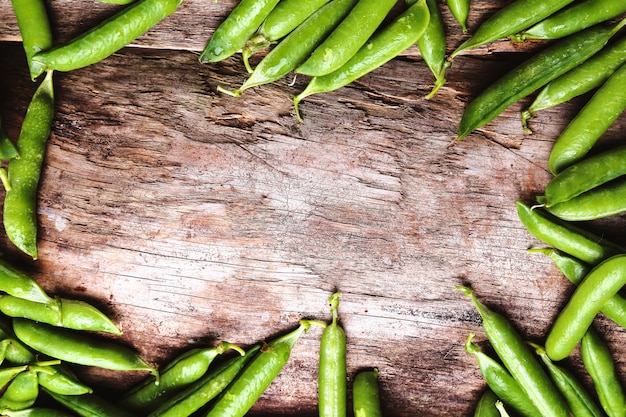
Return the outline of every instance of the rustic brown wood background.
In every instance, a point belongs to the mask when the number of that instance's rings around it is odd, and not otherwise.
[[[219,64],[201,65],[196,58],[214,29],[238,2],[186,0],[177,12],[127,48],[96,65],[70,73],[56,73],[57,115],[49,143],[39,198],[40,260],[27,261],[3,238],[2,251],[34,275],[50,293],[90,300],[110,313],[125,331],[121,340],[139,350],[146,359],[162,363],[189,346],[226,340],[246,346],[294,328],[301,317],[329,320],[326,298],[336,289],[344,292],[339,315],[348,335],[349,375],[363,367],[378,367],[386,416],[470,416],[484,385],[473,358],[464,353],[463,343],[469,332],[477,332],[476,341],[486,347],[477,315],[470,302],[453,289],[456,284],[470,283],[484,302],[508,315],[527,338],[541,342],[572,288],[544,256],[527,254],[525,249],[538,244],[516,219],[515,200],[532,201],[551,177],[546,167],[551,144],[584,101],[580,99],[540,114],[533,123],[534,136],[522,132],[518,114],[524,100],[464,141],[451,145],[464,106],[492,81],[540,47],[541,43],[516,45],[503,40],[458,57],[448,74],[449,82],[431,101],[423,99],[433,80],[416,47],[347,87],[303,101],[303,123],[296,122],[291,99],[307,84],[304,76],[249,90],[239,100],[216,92],[217,85],[236,88],[247,76],[238,55]],[[316,366],[320,329],[313,329],[300,340],[287,367],[254,408],[254,415],[316,415]],[[35,85],[29,80],[10,1],[0,2],[0,112],[11,137],[15,138]],[[90,0],[48,1],[57,42],[66,41],[120,9]],[[143,375],[89,371],[84,376],[96,386],[113,394]],[[626,349],[623,331],[605,320],[598,320],[623,371]],[[472,4],[469,31],[508,1],[476,0]],[[442,1],[440,5],[447,24],[450,51],[466,38]],[[623,243],[623,216],[590,225]],[[606,135],[606,143],[622,138],[626,122],[623,116]]]

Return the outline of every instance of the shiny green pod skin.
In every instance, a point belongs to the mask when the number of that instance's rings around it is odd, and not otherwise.
[[[620,254],[603,261],[592,270],[577,287],[564,308],[560,312],[548,334],[545,344],[545,349],[551,359],[557,361],[564,359],[573,351],[601,309],[626,283],[626,254]]]
[[[457,286],[458,290],[471,299],[482,318],[482,327],[494,350],[504,365],[519,384],[530,400],[543,417],[558,416],[569,417],[569,411],[565,401],[529,347],[509,320],[502,315],[488,308],[478,300],[470,288],[463,286]]]
[[[549,40],[558,39],[567,36],[595,25],[617,17],[626,12],[626,3],[621,1],[609,0],[582,0],[560,11],[529,28],[519,35],[521,39],[540,39]]]
[[[488,388],[482,395],[474,411],[473,417],[500,417],[500,413],[496,407],[496,403],[499,399],[495,393]]]
[[[13,378],[0,398],[0,409],[5,408],[16,410],[26,409],[32,406],[38,398],[39,392],[39,386],[36,373],[27,369],[26,371],[21,372]]]
[[[546,207],[546,210],[555,216],[566,221],[586,221],[599,219],[622,213],[626,211],[626,180],[620,178],[594,188],[566,201]]]
[[[38,258],[37,237],[37,214],[36,205],[37,193],[47,141],[50,134],[54,113],[54,101],[53,74],[50,70],[36,90],[29,104],[16,145],[20,157],[10,161],[8,167],[8,179],[11,189],[5,194],[3,213],[4,225],[7,236],[20,250],[29,255],[34,259]]]
[[[575,417],[605,417],[603,410],[597,403],[595,399],[587,390],[580,380],[572,373],[567,369],[554,363],[549,357],[542,346],[535,344],[531,344],[537,354],[541,359],[555,384],[566,400],[570,409]]]
[[[279,0],[242,0],[237,5],[220,25],[216,29],[205,46],[199,58],[200,63],[219,62],[233,55],[244,47],[246,43],[252,36],[272,10],[277,6]]]
[[[592,380],[601,405],[606,413],[610,417],[622,417],[626,416],[626,396],[618,373],[615,364],[608,347],[594,328],[590,327],[583,337],[581,342],[580,353],[583,363]]]
[[[238,375],[247,363],[256,355],[260,348],[258,345],[247,350],[243,356],[233,358],[209,373],[174,396],[148,415],[148,417],[178,417],[182,415],[189,415],[197,411],[219,395]]]
[[[554,176],[547,184],[544,191],[545,205],[548,207],[566,201],[592,189],[626,174],[626,146],[621,146],[585,158],[567,167]]]
[[[470,6],[470,0],[446,0],[447,5],[449,9],[453,16],[461,26],[464,33],[467,32],[467,19],[469,14]]]
[[[444,23],[439,8],[437,0],[426,0],[430,15],[430,20],[422,36],[418,39],[417,44],[423,59],[431,71],[435,78],[435,84],[433,89],[426,96],[427,99],[432,98],[446,82],[446,69],[450,66],[450,62],[446,58],[446,36]],[[416,0],[411,0],[406,2],[412,4]]]
[[[35,361],[35,355],[28,346],[27,346],[16,337],[10,325],[4,321],[4,316],[0,320],[0,339],[9,341],[4,357],[8,361],[16,365],[25,365]]]
[[[522,124],[527,133],[532,133],[528,125],[528,120],[535,116],[538,111],[554,107],[593,90],[603,84],[622,64],[626,63],[626,37],[622,36],[620,39],[608,45],[596,54],[579,65],[553,80],[542,89],[529,107],[521,112]]]
[[[550,45],[545,49],[535,54],[489,86],[466,107],[461,118],[458,129],[458,140],[462,139],[475,130],[485,125],[495,118],[510,105],[527,96],[556,78],[582,63],[603,48],[611,38],[626,22],[625,20],[616,25],[595,27],[585,30],[558,41]]]
[[[221,342],[217,346],[209,348],[197,348],[189,350],[180,355],[159,371],[159,377],[158,384],[155,376],[150,376],[126,393],[119,404],[122,408],[134,411],[143,411],[156,409],[184,388],[201,378],[207,371],[210,365],[217,356],[232,348],[237,350],[243,355],[243,351],[238,347],[226,342]]]
[[[474,356],[477,361],[479,369],[491,391],[500,399],[515,410],[521,415],[528,417],[539,417],[542,415],[530,400],[526,393],[507,369],[495,359],[480,350],[476,345],[471,342],[474,336],[471,332],[465,343],[465,348],[466,352]]]
[[[320,345],[318,371],[318,411],[320,417],[345,417],[347,412],[347,374],[346,351],[346,337],[345,332],[338,322],[338,306],[341,293],[333,293],[329,299],[329,303],[331,307],[332,320],[330,324],[326,326],[322,334]]]
[[[96,338],[84,333],[34,322],[26,319],[16,318],[13,322],[13,329],[16,336],[24,343],[36,351],[51,357],[73,363],[113,370],[128,371],[148,371],[155,375],[157,374],[156,369],[145,362],[132,350],[120,344]]]
[[[599,236],[589,232],[568,222],[563,221],[548,213],[540,207],[533,208],[520,201],[517,201],[517,211],[520,221],[533,236],[547,244],[589,264],[594,265],[615,254],[626,253],[625,249]]]
[[[370,370],[362,370],[358,372],[354,378],[352,386],[353,408],[354,417],[383,417],[380,399],[380,395],[378,381],[378,369],[372,369]]]
[[[121,332],[107,316],[95,307],[86,302],[78,300],[59,298],[47,303],[39,303],[8,295],[0,295],[0,311],[10,317],[17,317],[26,318],[55,326],[78,330],[84,330],[105,332],[115,334],[121,334]]]
[[[396,2],[395,0],[359,0],[349,13],[343,20],[313,52],[309,58],[300,66],[296,69],[296,73],[317,77],[332,73],[348,62],[368,41],[383,21]]]
[[[46,68],[64,72],[75,70],[94,64],[108,57],[129,44],[162,20],[176,11],[182,0],[138,0],[124,8],[115,15],[65,44],[57,46],[49,50],[38,53],[33,56],[33,60],[40,63]]]
[[[42,391],[44,391],[57,402],[76,414],[83,417],[134,417],[132,414],[120,408],[103,398],[95,394],[71,395],[64,395],[53,392],[42,387]]]
[[[451,55],[450,60],[462,52],[517,33],[527,28],[549,16],[572,2],[574,0],[555,0],[551,1],[537,0],[515,0],[499,10],[480,25],[474,34],[460,45]]]
[[[62,365],[53,365],[48,367],[49,372],[38,372],[37,375],[39,385],[55,393],[65,395],[79,395],[88,394],[93,392],[92,388],[81,382],[69,369]]]
[[[45,67],[31,58],[37,53],[49,49],[53,46],[53,41],[51,29],[46,8],[46,3],[42,0],[11,0],[13,9],[18,25],[22,39],[22,43],[26,56],[30,71],[31,77],[33,80],[45,71]]]
[[[302,319],[298,328],[281,337],[274,339],[262,347],[260,351],[225,390],[208,412],[205,417],[243,417],[261,396],[278,375],[289,359],[293,347],[300,337],[310,326],[310,322]]]
[[[416,42],[423,34],[429,22],[430,16],[425,0],[419,0],[394,20],[374,35],[348,62],[334,72],[323,76],[313,77],[305,89],[293,99],[298,120],[302,120],[299,111],[299,104],[302,99],[313,94],[333,91],[346,85],[379,67],[393,58]]]
[[[305,1],[299,0],[282,0],[276,6],[268,15],[261,25],[258,31],[261,36],[269,41],[275,41],[284,37],[297,27],[312,14],[327,3],[330,0],[309,0]]]
[[[22,365],[18,366],[4,367],[0,368],[0,390],[4,390],[11,381],[18,375],[23,372],[28,372],[28,365]]]
[[[52,297],[48,296],[44,289],[39,285],[37,281],[22,270],[12,265],[7,261],[0,259],[0,291],[11,295],[20,298],[36,302],[47,303],[54,301]]]

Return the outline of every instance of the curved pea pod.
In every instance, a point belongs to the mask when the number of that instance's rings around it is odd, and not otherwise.
[[[626,415],[626,395],[616,369],[615,364],[608,347],[594,328],[590,327],[582,338],[580,351],[582,360],[585,367],[591,377],[601,405],[606,413],[610,417],[622,417]]]
[[[380,395],[378,381],[378,369],[372,369],[370,370],[363,370],[358,372],[353,381],[353,411],[355,417],[383,417],[380,401]]]
[[[21,410],[0,410],[0,414],[7,417],[73,417],[75,414],[69,414],[59,410],[48,408],[38,407],[34,407]]]
[[[470,0],[447,0],[446,2],[449,9],[453,16],[461,26],[463,33],[467,32],[467,19],[469,14],[470,4]]]
[[[522,40],[527,39],[538,39],[549,40],[558,39],[567,36],[595,25],[617,17],[626,12],[626,3],[621,1],[609,0],[582,0],[558,12],[529,28],[516,37]]]
[[[36,202],[37,192],[46,145],[49,136],[54,115],[54,92],[52,71],[49,71],[36,90],[29,104],[16,144],[20,157],[10,160],[7,171],[10,189],[5,195],[3,211],[3,222],[7,236],[13,244],[25,253],[36,259],[38,255],[37,242],[37,221]]]
[[[247,350],[243,356],[232,358],[204,376],[167,401],[158,408],[150,413],[148,417],[178,417],[182,415],[189,415],[197,411],[219,395],[237,376],[248,362],[256,355],[260,348],[258,345]]]
[[[564,359],[572,352],[605,304],[626,284],[626,254],[620,254],[607,259],[598,265],[587,275],[576,289],[554,322],[545,342],[545,349],[551,359],[556,361]]]
[[[554,363],[548,356],[543,347],[533,343],[529,344],[534,348],[536,353],[541,359],[555,384],[563,395],[567,402],[574,416],[579,417],[604,417],[605,415],[603,411],[594,398],[586,389],[580,380],[571,372],[567,369]]]
[[[427,27],[430,19],[430,14],[425,0],[419,0],[389,24],[373,35],[370,39],[352,58],[336,71],[326,75],[313,77],[305,89],[293,99],[298,120],[302,120],[299,111],[299,104],[301,100],[313,94],[333,91],[346,85],[379,67],[393,58],[416,42],[423,34]]]
[[[133,415],[122,409],[103,398],[95,394],[71,395],[61,395],[44,388],[41,389],[44,391],[57,402],[79,416],[90,417],[133,417]]]
[[[95,307],[84,301],[60,298],[48,303],[39,303],[7,295],[4,296],[0,295],[0,311],[8,316],[26,318],[55,326],[78,330],[98,331],[116,334],[121,334],[121,332],[107,316]]]
[[[311,322],[307,320],[301,320],[298,328],[281,337],[275,339],[263,346],[260,350],[229,386],[225,389],[205,417],[243,417],[260,397],[274,380],[288,361],[293,347],[300,337],[310,326]]]
[[[317,77],[332,73],[345,65],[364,46],[379,27],[396,2],[395,0],[359,0],[350,12],[322,43],[318,46],[304,63],[296,69],[296,73]]]
[[[86,385],[79,380],[76,375],[64,366],[60,365],[48,367],[49,372],[39,372],[37,375],[39,385],[53,392],[64,395],[79,395],[91,393],[93,392],[92,388]]]
[[[53,46],[52,34],[46,8],[45,2],[41,0],[12,0],[12,4],[14,12],[20,31],[22,39],[22,43],[30,70],[31,78],[34,79],[45,71],[45,68],[39,63],[32,61],[32,57],[38,52],[49,49]]]
[[[34,322],[27,319],[15,318],[13,322],[13,329],[17,337],[24,343],[42,354],[71,363],[122,371],[148,371],[157,376],[156,368],[147,364],[136,352],[120,344],[98,338],[71,330]]]
[[[488,388],[482,395],[474,411],[473,417],[500,417],[500,413],[496,407],[496,403],[499,399],[495,393]]]
[[[123,408],[134,411],[154,410],[164,403],[187,386],[201,378],[207,371],[210,365],[217,356],[230,349],[235,349],[243,356],[243,350],[233,344],[222,342],[215,347],[209,348],[199,348],[188,351],[176,358],[160,371],[158,383],[155,377],[151,376],[129,391],[122,399],[119,405]]]
[[[523,416],[530,417],[539,417],[541,415],[526,393],[508,370],[495,359],[481,351],[476,345],[471,342],[475,334],[470,333],[465,344],[465,350],[476,358],[480,370],[482,375],[490,389],[499,398]]]
[[[446,82],[446,69],[450,66],[450,62],[446,60],[446,36],[444,23],[436,0],[427,0],[427,4],[430,16],[429,22],[422,36],[418,39],[417,44],[421,54],[425,62],[431,71],[435,78],[435,84],[431,92],[426,95],[427,99],[431,99]],[[413,4],[416,0],[412,0],[407,3]]]
[[[540,207],[533,208],[517,200],[517,211],[519,219],[529,232],[538,239],[545,243],[589,264],[594,265],[611,256],[621,253],[626,253],[626,249],[588,231],[569,223],[561,220],[548,213]]]
[[[569,416],[569,411],[565,401],[529,347],[509,320],[502,315],[488,308],[478,300],[471,289],[460,285],[457,289],[462,291],[466,296],[470,298],[481,316],[483,329],[496,353],[506,368],[514,378],[543,417],[554,416]]]
[[[242,49],[270,12],[277,6],[279,0],[241,0],[222,23],[217,27],[204,48],[199,58],[200,63],[217,62],[226,59]]]
[[[13,378],[0,398],[0,409],[7,408],[14,410],[19,410],[31,407],[35,402],[39,394],[39,387],[36,372],[26,370],[18,374]]]
[[[341,293],[333,293],[329,299],[329,303],[331,307],[332,319],[331,323],[325,327],[321,338],[320,345],[318,372],[318,408],[320,417],[345,417],[347,410],[347,375],[346,352],[346,337],[345,332],[338,322],[338,306]]]
[[[53,301],[53,300],[37,282],[37,281],[21,270],[0,259],[0,291],[4,292],[13,296],[37,302],[45,303]]]
[[[582,31],[554,43],[525,61],[506,74],[488,87],[465,108],[458,129],[458,140],[462,139],[475,130],[487,124],[513,103],[530,94],[544,85],[582,63],[603,48],[611,38],[626,22],[625,20],[611,26],[599,26]]]
[[[626,37],[622,36],[620,39],[608,45],[596,54],[579,65],[548,83],[539,93],[530,106],[521,113],[523,127],[529,133],[533,133],[528,126],[528,120],[535,116],[538,111],[554,107],[593,90],[603,84],[622,64],[626,63]]]
[[[106,58],[124,47],[146,32],[163,19],[176,11],[182,0],[138,0],[103,22],[68,42],[45,51],[35,54],[32,60],[49,69],[65,72],[74,70],[94,64]]]

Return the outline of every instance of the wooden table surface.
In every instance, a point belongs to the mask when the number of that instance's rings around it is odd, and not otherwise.
[[[3,237],[1,251],[37,278],[49,293],[89,300],[107,311],[124,328],[122,339],[149,360],[162,363],[189,346],[226,340],[246,346],[294,328],[300,318],[330,319],[326,299],[335,289],[343,292],[339,315],[347,334],[349,375],[364,367],[379,367],[384,408],[387,416],[470,416],[485,385],[474,360],[462,348],[468,332],[477,332],[476,341],[486,347],[478,316],[470,302],[453,288],[468,282],[484,302],[507,315],[528,339],[541,342],[572,288],[546,257],[526,253],[528,247],[541,245],[523,228],[516,215],[515,200],[533,201],[550,178],[546,162],[554,139],[584,101],[579,99],[542,113],[533,121],[534,135],[523,133],[518,112],[528,100],[515,104],[489,125],[451,146],[464,106],[492,81],[543,45],[539,43],[516,45],[502,40],[458,57],[448,74],[448,82],[432,100],[423,99],[433,81],[416,47],[349,86],[332,93],[311,96],[300,105],[305,122],[296,121],[291,98],[306,86],[306,76],[248,90],[238,99],[216,92],[217,85],[236,89],[247,77],[239,55],[217,64],[199,64],[198,54],[217,25],[236,5],[236,1],[185,0],[178,11],[128,47],[96,65],[68,73],[56,73],[57,113],[48,146],[39,198],[40,260],[27,261]],[[296,346],[287,367],[254,408],[254,415],[316,415],[317,351],[321,329],[311,329]],[[11,137],[15,138],[35,84],[28,79],[19,33],[8,0],[0,3],[0,113]],[[120,7],[86,0],[48,1],[57,42],[65,41],[117,11]],[[112,394],[143,375],[88,371],[83,377]],[[598,324],[610,343],[621,371],[626,368],[623,330],[600,317]],[[508,1],[473,1],[469,31]],[[623,243],[623,216],[589,226]],[[466,38],[441,1],[450,51]],[[622,138],[626,122],[622,116],[606,135],[606,142]]]

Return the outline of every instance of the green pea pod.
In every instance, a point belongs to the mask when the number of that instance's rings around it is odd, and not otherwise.
[[[549,16],[572,2],[574,0],[555,0],[551,1],[535,0],[517,0],[510,3],[498,11],[479,26],[475,33],[470,38],[465,41],[450,55],[450,60],[462,52],[517,33],[527,28]]]
[[[57,402],[79,416],[88,417],[133,417],[133,415],[115,405],[103,398],[95,394],[71,395],[61,395],[42,387],[42,391],[44,391]]]
[[[585,367],[591,377],[601,405],[606,413],[610,417],[621,417],[626,416],[626,396],[609,349],[600,336],[593,327],[590,327],[582,338],[580,351],[582,360]]]
[[[12,4],[14,12],[20,31],[22,39],[22,43],[30,70],[31,77],[33,80],[45,72],[45,67],[41,64],[31,59],[37,53],[49,49],[53,46],[52,34],[46,8],[46,3],[42,0],[12,0]]]
[[[23,271],[13,266],[0,258],[0,291],[4,292],[13,296],[37,302],[46,303],[54,301],[37,282],[37,281]]]
[[[293,347],[300,337],[310,326],[311,321],[301,320],[298,328],[287,334],[271,341],[262,347],[260,351],[227,388],[218,399],[206,415],[206,417],[243,417],[266,390],[287,363]]]
[[[532,133],[528,126],[528,120],[536,115],[538,111],[554,107],[593,90],[603,84],[622,64],[626,63],[626,37],[622,36],[619,40],[608,45],[596,54],[579,65],[548,83],[540,92],[529,107],[522,111],[522,124],[527,133]]]
[[[342,293],[334,293],[329,300],[332,316],[332,322],[324,328],[320,344],[318,375],[318,408],[320,417],[345,417],[347,410],[347,375],[346,352],[346,336],[344,330],[338,323],[338,303]]]
[[[419,0],[390,23],[379,31],[346,63],[342,67],[331,73],[323,76],[313,77],[303,92],[294,97],[295,110],[298,120],[302,120],[299,111],[299,102],[304,98],[313,94],[333,91],[346,85],[384,64],[415,43],[423,34],[429,22],[430,14],[425,0]]]
[[[9,160],[15,158],[19,156],[17,149],[11,140],[2,126],[2,120],[0,117],[0,161],[5,160]]]
[[[554,143],[548,162],[549,169],[556,174],[568,166],[583,159],[600,138],[626,109],[626,89],[623,88],[626,83],[626,63],[610,76],[602,86],[595,92],[591,98],[581,110],[571,121]]]
[[[207,374],[199,380],[189,386],[166,402],[158,408],[150,413],[148,417],[178,417],[184,415],[190,415],[204,406],[219,395],[237,376],[246,364],[256,355],[261,346],[255,346],[246,352],[244,356],[236,357],[228,361]]]
[[[595,25],[617,17],[626,12],[626,3],[621,1],[609,0],[582,0],[552,15],[524,31],[517,37],[520,39],[540,39],[549,40],[558,39],[567,36]]]
[[[14,410],[26,409],[32,406],[35,402],[39,394],[39,387],[36,373],[29,370],[21,372],[14,377],[7,387],[5,391],[0,398],[0,409],[7,408]]]
[[[590,326],[593,320],[603,307],[626,283],[626,254],[620,254],[612,257],[602,262],[589,273],[575,290],[566,305],[561,311],[554,323],[547,337],[545,345],[546,351],[551,359],[557,361],[565,358],[572,352]]]
[[[204,48],[199,58],[200,62],[204,63],[221,61],[231,56],[244,47],[246,43],[251,37],[271,11],[277,6],[279,0],[242,0],[231,12],[223,22],[217,27]]]
[[[380,396],[378,382],[378,369],[364,370],[358,372],[353,381],[353,407],[354,417],[383,417],[380,401]]]
[[[496,403],[499,399],[495,393],[488,388],[482,395],[476,407],[474,412],[473,417],[500,417],[500,413],[496,407]]]
[[[20,365],[25,365],[35,361],[35,356],[28,346],[21,342],[15,335],[10,325],[5,322],[4,318],[0,318],[0,339],[7,340],[9,343],[5,352],[5,359],[13,364]]]
[[[73,417],[75,414],[69,414],[59,410],[48,408],[38,407],[34,407],[21,410],[0,410],[0,414],[7,417]]]
[[[603,48],[615,33],[626,23],[626,19],[613,26],[599,26],[582,31],[554,43],[516,67],[488,87],[465,108],[458,129],[458,139],[460,140],[475,130],[487,124],[513,103],[530,94],[544,85],[582,63]],[[544,4],[551,4],[555,2],[540,1]]]
[[[461,26],[463,33],[467,33],[467,19],[469,14],[470,4],[470,0],[446,0],[447,5],[451,13],[456,20]]]
[[[507,369],[496,360],[483,352],[471,341],[475,334],[470,333],[465,344],[465,350],[476,358],[481,373],[491,391],[493,391],[497,397],[501,399],[508,405],[514,409],[521,415],[528,417],[540,417],[541,414],[530,400],[528,395]]]
[[[397,0],[359,0],[346,17],[314,51],[304,63],[296,69],[296,73],[317,77],[332,73],[345,65],[368,41],[381,24]]]
[[[163,19],[176,11],[182,0],[138,0],[103,22],[68,42],[48,50],[35,54],[32,59],[41,64],[46,68],[64,72],[75,70],[94,64],[108,57],[124,47],[146,32]]]
[[[222,342],[215,347],[209,348],[197,348],[186,352],[176,358],[160,371],[158,383],[154,376],[149,377],[128,392],[122,399],[119,405],[123,408],[133,411],[150,411],[157,408],[190,384],[201,378],[207,371],[210,365],[217,356],[230,349],[236,349],[242,356],[245,352],[233,344]]]
[[[6,356],[6,353],[10,345],[11,341],[8,339],[3,339],[1,340],[0,341],[0,364],[2,364],[2,361],[3,363]]]
[[[430,20],[422,36],[418,39],[417,44],[421,54],[425,62],[431,71],[435,78],[435,83],[434,87],[426,97],[428,99],[432,98],[446,82],[446,69],[450,66],[450,62],[446,60],[446,36],[444,23],[438,5],[437,0],[426,0],[430,15]],[[411,0],[407,2],[411,4],[416,0]]]
[[[489,309],[478,300],[470,288],[458,285],[457,289],[462,291],[466,296],[470,298],[481,316],[483,321],[482,326],[485,333],[496,353],[504,365],[519,384],[530,400],[543,417],[556,416],[569,417],[569,412],[565,401],[533,353],[509,320],[502,315]]]
[[[331,31],[338,25],[358,0],[334,0],[321,7],[284,39],[261,60],[250,76],[239,89],[232,92],[224,91],[233,96],[240,96],[242,92],[248,88],[276,81],[295,69],[322,40]]]
[[[28,372],[28,365],[20,365],[22,366],[6,367],[0,368],[0,390],[4,390],[13,379],[19,374],[23,372]]]
[[[80,330],[98,331],[116,334],[121,334],[121,332],[107,316],[95,307],[90,304],[83,301],[60,298],[48,303],[39,303],[8,295],[0,295],[0,311],[8,316],[25,318],[52,325],[71,329]]]
[[[77,364],[100,367],[106,369],[125,371],[148,371],[157,376],[157,370],[142,360],[135,352],[124,346],[113,342],[104,340],[71,330],[34,322],[26,319],[16,318],[13,322],[13,328],[16,335],[20,340],[33,349],[51,357]]]
[[[589,264],[594,265],[611,256],[620,253],[626,253],[625,249],[609,241],[602,237],[589,232],[568,222],[564,222],[548,213],[540,207],[532,208],[518,200],[517,205],[518,217],[529,232],[538,239],[547,244]]]
[[[549,181],[545,188],[545,205],[548,207],[571,199],[581,194],[626,174],[626,146],[620,146],[585,158],[569,166],[561,171]]]
[[[32,97],[16,144],[20,158],[12,159],[8,166],[8,178],[11,188],[5,195],[3,212],[5,230],[8,237],[20,250],[36,259],[38,255],[37,239],[36,197],[47,140],[49,136],[54,115],[54,97],[52,72],[48,72]]]
[[[91,393],[93,392],[92,388],[81,382],[67,367],[60,365],[48,367],[51,372],[41,372],[37,374],[39,385],[55,393],[65,395],[79,395]]]

